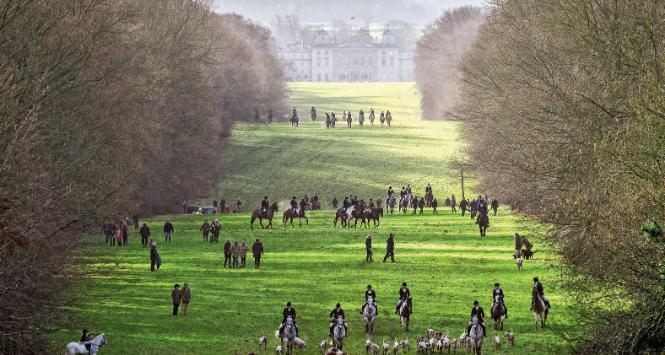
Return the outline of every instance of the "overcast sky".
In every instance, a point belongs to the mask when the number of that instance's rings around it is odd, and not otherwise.
[[[350,20],[353,16],[356,23],[382,23],[395,19],[399,19],[419,25],[425,25],[435,20],[442,10],[467,5],[483,6],[486,0],[214,0],[215,7],[218,12],[234,12],[256,21],[269,25],[273,17],[278,14],[282,15],[293,14],[298,15],[303,23],[314,23],[331,22],[335,20]]]

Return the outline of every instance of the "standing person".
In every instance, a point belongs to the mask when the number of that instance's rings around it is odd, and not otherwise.
[[[220,213],[223,214],[227,212],[226,209],[226,201],[224,199],[220,199]]]
[[[366,257],[365,261],[368,262],[373,262],[373,258],[372,257],[373,253],[372,248],[372,237],[371,233],[367,235],[365,243],[366,247]]]
[[[338,201],[336,197],[337,196],[335,196],[332,201],[333,208],[336,210],[338,207]]]
[[[457,211],[456,209],[457,203],[454,193],[451,198],[451,209],[452,213],[456,213]]]
[[[140,230],[139,233],[141,237],[141,242],[143,247],[149,246],[148,245],[148,240],[150,236],[150,230],[146,223],[143,223],[143,225]]]
[[[271,109],[269,109],[268,114],[268,124],[271,124],[273,120],[273,114]]]
[[[388,109],[386,112],[386,121],[389,128],[391,126],[392,116],[392,115]]]
[[[213,242],[217,243],[218,241],[221,230],[221,226],[218,219],[215,219],[212,224],[210,228],[211,232],[211,236],[209,241],[212,243]]]
[[[416,215],[417,213],[417,209],[419,201],[417,197],[414,197],[411,203],[413,210],[412,215]]]
[[[182,299],[182,295],[179,284],[175,284],[171,294],[173,305],[173,316],[177,316],[179,307]]]
[[[188,310],[188,306],[190,302],[191,298],[191,291],[189,287],[187,282],[185,282],[181,291],[182,300],[183,308],[183,315],[187,315]]]
[[[422,196],[418,202],[419,214],[419,215],[423,215],[423,210],[425,205],[425,201],[423,197]]]
[[[468,201],[466,199],[462,199],[459,206],[460,206],[461,213],[462,217],[464,217],[468,206]]]
[[[231,249],[233,264],[233,269],[238,269],[239,263],[239,248],[238,241],[236,240],[233,245]]]
[[[474,219],[477,213],[478,209],[478,201],[475,199],[473,199],[470,204],[470,211],[471,219]]]
[[[514,257],[517,258],[521,257],[521,251],[523,243],[522,238],[517,232],[515,234],[514,232],[515,251]]]
[[[347,120],[346,118],[347,122],[348,128],[351,128],[352,124],[352,119],[350,111],[349,111],[347,115]]]
[[[171,222],[170,220],[166,220],[163,230],[166,243],[171,241],[172,234],[174,233],[174,227]]]
[[[140,218],[138,214],[134,214],[132,217],[132,220],[134,225],[134,229],[136,232],[139,228],[139,220]]]
[[[257,270],[260,266],[260,260],[264,252],[263,246],[261,241],[257,238],[252,247],[253,254],[255,267]]]
[[[493,210],[494,214],[494,216],[496,216],[499,205],[499,203],[497,199],[495,198],[493,198],[491,202],[491,209]]]
[[[150,256],[151,272],[155,272],[155,265],[158,271],[161,263],[160,260],[160,256],[157,250],[157,246],[155,241],[153,239],[150,244]]]
[[[394,257],[394,234],[392,233],[391,232],[386,242],[386,253],[383,260],[384,264],[387,259],[390,256],[392,262],[395,262]]]
[[[433,214],[438,214],[437,207],[438,207],[438,203],[436,198],[433,198],[431,203],[433,211]]]
[[[248,247],[246,245],[245,241],[243,241],[239,249],[240,259],[240,267],[245,268],[246,266],[246,259]]]
[[[224,268],[226,268],[227,264],[227,262],[230,269],[232,265],[231,262],[231,244],[230,240],[227,239],[226,243],[224,245]]]
[[[208,240],[210,229],[210,224],[209,224],[207,219],[205,219],[203,224],[201,225],[200,230],[202,232],[203,240],[204,242],[208,242]]]
[[[186,201],[183,201],[182,204],[183,210],[183,214],[187,214],[187,205]]]
[[[105,236],[105,243],[111,245],[112,245],[113,237],[114,232],[113,225],[107,222],[103,225],[102,229]]]
[[[326,129],[329,129],[331,124],[331,118],[329,114],[329,113],[326,112],[325,115],[325,123]]]
[[[334,112],[332,112],[331,115],[331,128],[335,128],[336,122],[336,117]]]
[[[212,203],[214,210],[213,214],[214,212],[215,214],[218,210],[218,202],[217,200],[213,200]]]
[[[122,228],[120,224],[116,224],[115,229],[115,239],[119,247],[122,246],[122,241],[123,237]]]
[[[240,212],[240,208],[242,204],[240,199],[238,198],[235,204],[235,208],[234,211],[235,213],[239,213]]]
[[[383,127],[385,120],[385,114],[382,110],[380,117],[381,128],[382,127]]]

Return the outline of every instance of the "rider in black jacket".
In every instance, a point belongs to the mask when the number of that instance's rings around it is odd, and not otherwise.
[[[337,323],[339,317],[341,317],[344,321],[345,319],[345,315],[340,303],[337,303],[335,308],[331,311],[329,315],[331,319],[329,336],[333,337],[333,329],[334,327]],[[347,337],[348,335],[348,330],[345,320],[343,324],[344,326],[345,330]]]

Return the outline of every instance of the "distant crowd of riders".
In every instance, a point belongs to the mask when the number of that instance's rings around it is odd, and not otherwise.
[[[335,128],[338,120],[346,122],[346,127],[351,128],[354,120],[350,109],[348,112],[344,110],[340,118],[338,119],[335,112],[325,112],[325,126],[327,129],[331,128]],[[379,117],[379,121],[382,128],[386,123],[389,128],[393,118],[390,111],[391,110],[381,111]],[[293,127],[298,127],[300,120],[296,107],[293,107],[290,122]],[[360,108],[356,120],[361,127],[363,127],[366,119],[364,110]],[[373,126],[377,116],[374,109],[371,107],[367,118],[372,126]],[[317,120],[317,110],[313,105],[310,110],[310,117],[313,122]],[[260,117],[257,110],[255,116],[255,122],[260,122]],[[272,122],[271,116],[269,116],[269,122]]]

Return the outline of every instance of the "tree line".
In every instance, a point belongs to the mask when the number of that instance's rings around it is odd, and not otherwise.
[[[0,169],[0,298],[0,353],[47,353],[46,342],[34,340],[50,330],[59,314],[62,292],[73,275],[70,259],[76,244],[73,236],[86,229],[95,230],[108,217],[167,212],[180,207],[181,202],[207,193],[222,173],[221,148],[234,121],[251,120],[255,109],[272,111],[276,117],[287,113],[282,70],[271,53],[270,31],[237,15],[217,15],[202,0],[108,0],[78,1],[7,0],[0,3]]]
[[[662,351],[665,346],[665,322],[662,224],[665,220],[665,111],[663,72],[665,61],[665,3],[645,0],[623,1],[582,0],[493,0],[488,6],[485,23],[481,26],[475,41],[460,61],[460,99],[453,112],[463,120],[469,160],[479,177],[482,189],[549,226],[545,235],[560,254],[565,265],[562,280],[564,289],[572,293],[589,323],[587,336],[579,340],[579,353],[633,353]],[[435,91],[425,92],[426,100],[446,100]]]

